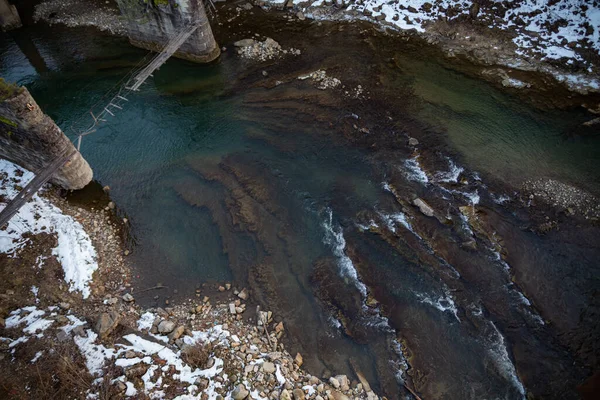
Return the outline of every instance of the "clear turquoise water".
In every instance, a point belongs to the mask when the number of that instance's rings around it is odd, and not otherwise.
[[[347,355],[357,357],[374,383],[376,370],[390,368],[381,349],[389,338],[388,330],[378,331],[365,343],[357,343],[341,333],[315,297],[311,276],[315,262],[323,257],[340,258],[335,249],[341,242],[327,242],[327,214],[333,209],[333,224],[364,257],[371,272],[362,270],[369,284],[394,300],[397,309],[387,310],[406,319],[396,325],[400,337],[420,337],[435,332],[435,339],[422,339],[423,347],[411,350],[430,355],[435,377],[428,390],[459,394],[462,398],[493,394],[503,398],[521,398],[513,375],[503,367],[512,360],[499,358],[498,339],[488,320],[460,325],[449,311],[440,312],[415,295],[443,296],[446,277],[421,265],[411,244],[415,236],[397,238],[404,250],[392,249],[375,236],[364,237],[354,229],[358,213],[365,210],[393,213],[398,206],[381,187],[385,168],[397,169],[409,154],[399,154],[381,170],[372,153],[350,145],[318,125],[246,104],[260,89],[231,93],[229,82],[238,78],[240,66],[235,57],[224,57],[220,63],[202,66],[170,59],[114,119],[84,140],[82,151],[102,185],[110,185],[112,198],[131,224],[132,256],[137,271],[134,286],[141,289],[163,282],[171,288],[154,303],[153,293],[139,299],[150,305],[159,304],[177,288],[183,297],[205,282],[247,282],[257,260],[266,260],[275,266],[272,270],[279,298],[264,298],[276,303],[288,323],[292,344],[324,357],[305,358],[318,374],[326,368],[347,372]],[[403,71],[391,77],[392,84],[413,86],[417,106],[413,118],[429,123],[440,137],[440,147],[483,175],[518,185],[523,179],[549,177],[564,180],[596,191],[600,185],[600,145],[598,137],[564,137],[586,119],[580,112],[541,112],[482,83],[411,54],[398,58]],[[27,86],[39,104],[71,138],[86,120],[88,110],[147,53],[130,46],[126,40],[94,35],[84,30],[53,30],[51,35],[43,29],[0,37],[0,76]],[[267,250],[250,235],[251,227],[235,224],[236,216],[223,211],[232,191],[225,178],[207,179],[207,174],[221,164],[237,167],[268,191],[265,209],[256,208],[264,243],[274,244],[282,237],[281,245]],[[467,297],[457,301],[462,318],[480,293],[460,284]],[[487,279],[499,287],[510,284],[508,277],[493,270]],[[355,282],[346,276],[342,289],[353,295]],[[406,182],[407,195],[423,190],[416,182]],[[471,380],[479,382],[474,388],[465,388]],[[482,255],[476,262],[486,262]]]

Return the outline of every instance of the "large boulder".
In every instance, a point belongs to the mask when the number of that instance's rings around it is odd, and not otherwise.
[[[102,313],[95,326],[95,329],[101,339],[104,339],[110,335],[118,325],[121,319],[121,315],[115,311],[111,311],[107,313]]]

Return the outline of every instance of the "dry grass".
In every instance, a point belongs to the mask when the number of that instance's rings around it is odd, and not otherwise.
[[[211,351],[210,347],[202,345],[197,343],[196,345],[186,347],[182,352],[181,356],[184,362],[191,366],[189,367],[204,369],[207,364]]]
[[[34,348],[20,350],[30,354],[40,350],[45,350],[43,355],[34,365],[28,362],[31,358],[18,357],[14,362],[10,362],[10,357],[5,357],[0,364],[0,398],[5,399],[85,399],[87,391],[91,388],[93,377],[89,374],[83,358],[73,346],[68,345],[54,346],[50,343],[44,343],[38,342]]]

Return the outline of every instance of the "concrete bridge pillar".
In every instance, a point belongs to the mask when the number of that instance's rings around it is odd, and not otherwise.
[[[74,146],[52,119],[41,110],[26,88],[8,84],[0,78],[0,158],[4,158],[33,172],[37,171],[49,165],[52,161],[66,152],[75,150]],[[71,190],[81,189],[93,179],[93,172],[86,160],[78,152],[69,162],[55,173],[50,181],[63,188]]]
[[[135,46],[154,51],[160,52],[165,44],[185,27],[193,23],[199,22],[200,26],[178,50],[173,56],[195,62],[204,63],[212,61],[220,55],[220,50],[214,38],[204,6],[203,0],[117,0],[121,12],[127,21],[128,35],[131,43]]]
[[[9,3],[8,0],[0,0],[0,28],[3,32],[18,28],[22,26],[21,20],[17,10],[15,6]]]

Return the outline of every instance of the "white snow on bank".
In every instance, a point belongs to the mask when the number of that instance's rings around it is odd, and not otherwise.
[[[57,247],[53,249],[52,254],[56,256],[63,268],[66,281],[69,285],[71,291],[80,291],[85,299],[90,295],[89,283],[92,279],[92,275],[98,268],[96,252],[89,237],[80,223],[76,221],[70,216],[63,214],[61,210],[52,204],[46,199],[35,194],[31,200],[21,208],[17,214],[10,220],[6,229],[0,232],[0,252],[12,255],[16,254],[20,249],[27,245],[28,239],[23,238],[24,233],[53,233],[57,235],[58,243]],[[18,194],[19,190],[17,186],[24,187],[29,180],[33,178],[33,173],[25,170],[8,161],[0,159],[0,194],[6,199],[11,199]],[[0,202],[0,211],[7,205]]]
[[[7,329],[19,327],[25,324],[25,327],[21,330],[26,334],[31,335],[35,334],[40,335],[45,330],[52,325],[54,321],[42,318],[46,312],[38,309],[33,305],[12,311],[9,318],[5,319],[5,326]]]
[[[122,337],[128,344],[115,344],[114,348],[104,346],[98,339],[98,335],[88,328],[86,337],[74,336],[74,340],[85,360],[89,373],[102,378],[102,370],[107,362],[125,368],[141,363],[150,366],[141,378],[144,383],[143,392],[153,398],[163,398],[164,392],[163,379],[173,371],[172,378],[188,385],[189,394],[177,397],[183,399],[200,399],[200,394],[194,395],[198,388],[195,383],[200,378],[205,378],[209,380],[209,386],[205,391],[214,394],[211,398],[216,398],[215,389],[223,385],[212,379],[223,371],[224,361],[218,357],[214,357],[214,363],[210,368],[204,369],[195,368],[185,363],[181,357],[181,351],[175,351],[164,343],[146,339],[132,333]],[[223,325],[216,325],[205,331],[193,331],[191,337],[185,335],[183,339],[186,345],[194,346],[198,345],[202,346],[209,342],[228,345],[231,337],[229,331],[223,329]],[[159,317],[147,311],[140,319],[142,325]],[[127,351],[134,351],[139,357],[126,358]],[[131,396],[138,394],[128,387]],[[125,378],[121,377],[114,380],[120,380]]]
[[[505,66],[524,69],[529,69],[527,60],[532,56],[537,56],[543,60],[561,60],[567,67],[577,63],[584,66],[588,72],[593,72],[592,66],[586,63],[577,50],[600,52],[600,3],[580,0],[559,0],[552,2],[545,0],[513,0],[509,2],[494,0],[479,5],[479,12],[476,19],[491,29],[510,30],[516,34],[512,42],[518,47],[515,52],[520,58]],[[335,5],[327,6],[323,0],[319,0],[312,2],[304,0],[293,0],[294,4],[301,7],[308,18],[321,19],[367,20],[402,30],[413,30],[420,33],[426,32],[428,25],[438,20],[454,20],[460,17],[469,18],[470,10],[474,2],[470,0],[402,0],[365,0],[353,3],[341,8]],[[548,68],[547,72],[554,76],[572,90],[583,92],[590,90],[600,90],[600,81],[583,73],[566,75],[553,68]],[[267,0],[268,4],[282,6],[286,0]],[[509,82],[510,85],[521,85],[518,81]],[[326,12],[316,11],[320,9],[327,10]]]
[[[138,329],[141,331],[144,330],[149,330],[152,326],[155,319],[155,315],[153,313],[149,312],[145,312],[145,313],[141,315],[141,316],[137,322]]]

